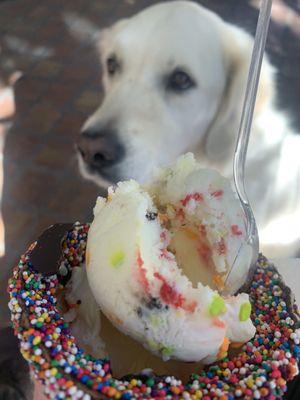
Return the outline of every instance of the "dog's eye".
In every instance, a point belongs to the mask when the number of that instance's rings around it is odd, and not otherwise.
[[[119,64],[117,59],[115,55],[113,55],[109,57],[106,62],[107,68],[107,72],[108,70],[109,75],[114,75],[120,68],[120,64]]]
[[[184,91],[189,89],[195,86],[195,84],[192,78],[185,72],[181,70],[175,70],[170,76],[168,79],[167,88],[171,90],[178,91]]]

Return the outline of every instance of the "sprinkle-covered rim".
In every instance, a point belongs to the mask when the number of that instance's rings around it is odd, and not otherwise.
[[[297,364],[300,359],[300,343],[299,315],[290,290],[284,284],[275,267],[264,256],[260,255],[249,288],[249,292],[252,309],[251,317],[256,329],[256,336],[243,346],[239,354],[222,360],[197,373],[192,374],[187,384],[172,376],[158,376],[140,375],[127,376],[120,380],[113,377],[109,361],[105,359],[96,359],[79,348],[68,324],[64,320],[59,309],[58,301],[62,288],[58,275],[46,276],[38,272],[30,260],[30,255],[36,243],[34,243],[22,257],[19,263],[14,269],[9,285],[11,317],[15,332],[19,339],[21,352],[30,365],[35,376],[44,386],[45,394],[52,399],[97,399],[101,398],[128,399],[194,399],[211,400],[256,399],[273,400],[282,398],[287,389],[287,381],[291,380],[298,372]],[[84,261],[86,242],[89,225],[76,223],[66,236],[62,244],[63,256],[60,269],[65,276],[75,266],[81,265]]]

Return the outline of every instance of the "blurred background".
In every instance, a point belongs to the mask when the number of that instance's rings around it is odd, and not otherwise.
[[[0,230],[0,326],[8,326],[7,297],[5,293],[8,276],[20,255],[42,230],[53,223],[71,221],[89,221],[95,200],[100,191],[92,182],[85,181],[78,172],[74,142],[83,122],[98,106],[101,100],[101,70],[96,49],[89,39],[90,33],[86,25],[80,26],[81,35],[69,29],[65,21],[67,16],[82,18],[98,28],[106,27],[118,19],[131,15],[145,7],[158,2],[151,0],[50,0],[41,2],[37,0],[0,0],[0,199],[1,209]],[[300,133],[300,0],[274,0],[273,13],[267,47],[272,62],[277,69],[278,106],[286,112],[294,129]],[[256,26],[258,1],[234,0],[204,0],[198,2],[217,12],[226,20],[236,24],[253,34]],[[8,348],[2,340],[3,350]]]

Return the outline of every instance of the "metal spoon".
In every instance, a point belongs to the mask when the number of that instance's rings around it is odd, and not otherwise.
[[[245,163],[255,104],[261,68],[268,30],[272,5],[272,0],[261,0],[260,9],[254,43],[248,75],[247,85],[237,140],[233,163],[233,172],[235,188],[245,214],[246,220],[246,241],[240,248],[236,257],[227,275],[225,282],[225,287],[233,287],[237,290],[245,280],[247,276],[241,272],[240,276],[238,276],[238,268],[240,269],[243,262],[251,260],[249,268],[244,269],[247,273],[256,262],[258,258],[259,246],[259,240],[256,223],[246,192],[244,179],[245,175]]]

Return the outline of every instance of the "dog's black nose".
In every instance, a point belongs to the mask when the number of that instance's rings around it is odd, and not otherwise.
[[[78,150],[86,164],[88,164],[91,168],[100,170],[99,169],[112,166],[117,163],[121,161],[125,154],[125,149],[118,138],[114,131],[108,130],[95,131],[93,130],[84,130],[79,136],[77,142],[77,146]]]

